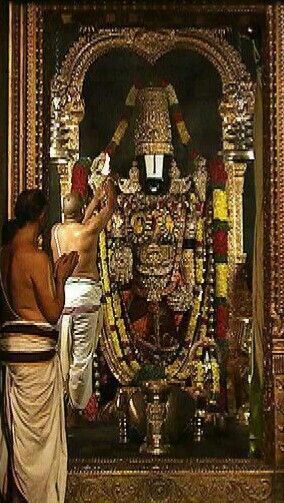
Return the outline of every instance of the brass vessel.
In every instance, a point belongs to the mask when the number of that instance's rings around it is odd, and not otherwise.
[[[166,406],[170,389],[170,387],[166,380],[158,380],[156,381],[147,381],[143,382],[142,389],[144,393],[146,404],[147,430],[145,440],[140,448],[140,452],[155,455],[159,455],[167,453],[170,448],[166,438],[164,425],[166,418]]]

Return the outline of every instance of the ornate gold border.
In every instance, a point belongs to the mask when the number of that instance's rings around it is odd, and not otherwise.
[[[179,475],[170,473],[157,475],[137,473],[133,475],[125,474],[113,474],[103,475],[98,473],[93,476],[71,475],[68,480],[66,499],[66,503],[89,503],[95,499],[97,503],[144,503],[150,502],[173,503],[202,503],[206,501],[213,503],[230,503],[234,502],[251,503],[277,503],[284,500],[273,498],[273,487],[272,476],[264,476],[258,473],[247,475],[234,473],[228,474],[202,474],[198,473],[192,474],[183,473]]]
[[[26,97],[27,103],[26,126],[27,131],[26,136],[26,187],[31,188],[35,186],[42,186],[43,145],[43,17],[40,13],[40,8],[34,4],[30,4],[27,9],[27,45],[26,54],[27,76],[27,81],[26,85],[27,89]]]
[[[283,22],[284,8],[281,4],[273,6],[269,6],[266,11],[265,38],[263,43],[264,57],[264,95],[263,99],[264,113],[264,227],[265,234],[264,249],[264,295],[265,325],[264,329],[265,341],[264,353],[265,357],[264,365],[265,373],[265,398],[264,402],[266,459],[270,462],[274,462],[277,467],[284,466],[284,337],[282,316],[284,299],[283,294],[284,254],[284,235],[280,232],[283,228],[284,188],[283,186],[284,168],[283,160],[284,152],[283,104],[284,91],[283,86],[284,72],[283,49],[284,26]]]
[[[283,185],[284,175],[284,57],[284,6],[280,4],[274,5],[237,6],[217,5],[191,6],[182,2],[179,7],[180,15],[202,14],[205,23],[212,14],[227,16],[229,25],[230,16],[255,15],[261,16],[264,26],[263,50],[265,51],[264,88],[264,133],[265,155],[264,161],[265,199],[264,205],[265,237],[264,261],[265,265],[264,275],[265,297],[265,397],[265,427],[266,431],[265,454],[270,466],[278,470],[284,466],[284,330],[283,323],[284,293],[284,189]],[[42,139],[42,128],[36,114],[36,123],[34,127],[34,108],[30,105],[34,96],[34,88],[29,80],[30,74],[35,75],[33,68],[38,64],[38,52],[34,50],[34,43],[29,45],[29,63],[26,62],[27,47],[26,28],[27,11],[32,5],[24,6],[10,3],[9,51],[9,161],[8,165],[9,197],[8,211],[11,216],[15,199],[18,193],[25,184],[25,155],[29,151],[29,164],[34,158],[34,150],[37,161],[41,158],[39,143],[34,140],[34,133],[28,137],[25,121],[28,115],[32,132],[35,131],[35,135]],[[110,11],[120,12],[129,22],[129,16],[134,13],[143,18],[143,8],[139,2],[132,3],[128,7],[123,15],[123,6],[116,4],[94,4],[92,8],[105,15]],[[73,6],[52,6],[48,4],[37,8],[36,12],[29,13],[29,33],[35,33],[33,23],[42,21],[43,12],[48,9],[56,9],[61,12],[87,8],[81,5]],[[149,6],[150,11],[161,11],[161,20],[164,9],[170,17],[176,7],[168,3],[164,8],[159,3]],[[37,92],[42,93],[42,81],[36,79],[35,85]],[[36,179],[37,168],[35,164],[35,174],[29,173],[29,183]],[[28,101],[23,100],[28,81]],[[36,37],[36,48],[40,44]]]
[[[35,184],[35,176],[36,168],[35,170],[36,147],[36,81],[37,77],[36,72],[35,58],[36,50],[36,6],[30,6],[27,12],[27,74],[29,77],[27,80],[27,102],[28,102],[26,123],[27,125],[27,144],[26,167],[26,184],[27,188],[32,188]]]
[[[10,218],[13,214],[14,203],[18,194],[24,187],[24,176],[25,172],[24,163],[24,148],[23,143],[25,135],[23,131],[24,117],[24,94],[25,90],[24,81],[24,50],[26,39],[24,32],[26,13],[25,8],[21,5],[14,5],[10,2],[9,7],[9,58],[8,63],[9,67],[8,112],[8,217]]]
[[[275,482],[273,478],[273,472],[261,463],[247,460],[231,459],[224,460],[208,459],[174,460],[170,458],[159,460],[151,458],[142,459],[114,459],[110,460],[97,458],[97,459],[79,461],[73,460],[72,467],[70,471],[66,499],[67,503],[82,503],[90,501],[95,493],[97,503],[114,503],[123,501],[127,503],[149,502],[186,503],[202,503],[206,501],[213,503],[241,502],[246,503],[254,503],[258,502],[269,503],[275,502]]]
[[[42,24],[43,20],[41,8],[35,4],[21,5],[10,2],[9,7],[9,76],[8,105],[9,109],[8,118],[8,214],[9,218],[13,216],[13,209],[18,193],[25,188],[31,188],[35,186],[41,186],[43,135],[42,115],[43,111],[43,74],[42,39],[43,31]]]

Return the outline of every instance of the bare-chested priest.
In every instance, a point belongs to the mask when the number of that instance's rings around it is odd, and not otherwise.
[[[0,276],[5,316],[5,320],[0,327],[0,360],[6,365],[5,389],[0,421],[0,500],[16,503],[64,503],[67,471],[67,455],[64,414],[63,385],[57,350],[58,331],[56,325],[64,305],[64,284],[67,278],[73,271],[78,261],[77,251],[63,256],[57,261],[53,275],[52,265],[47,255],[38,248],[38,239],[43,229],[47,207],[47,202],[41,190],[34,189],[22,192],[17,199],[15,210],[16,220],[6,225],[6,240],[1,249],[1,261]]]
[[[71,193],[65,196],[63,203],[64,223],[58,224],[53,227],[51,243],[55,262],[64,253],[75,250],[79,253],[79,261],[72,276],[67,281],[65,285],[65,305],[61,323],[60,352],[61,362],[66,391],[69,397],[69,403],[72,408],[78,411],[84,411],[92,395],[92,361],[100,333],[102,319],[101,300],[102,292],[97,265],[97,251],[99,234],[105,227],[112,215],[116,204],[116,193],[113,179],[109,176],[102,187],[97,190],[84,215],[84,201],[78,193]]]

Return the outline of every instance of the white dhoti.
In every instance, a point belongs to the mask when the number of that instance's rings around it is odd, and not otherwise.
[[[84,409],[86,406],[92,394],[92,365],[93,355],[96,349],[102,326],[102,318],[101,299],[102,291],[100,282],[86,278],[68,278],[65,285],[65,305],[61,322],[60,339],[60,356],[65,389],[70,399],[71,405],[77,409]]]
[[[6,366],[5,391],[2,412],[0,434],[0,484],[1,494],[6,497],[9,486],[14,486],[27,503],[64,503],[67,473],[67,452],[64,415],[63,386],[59,360],[55,351],[56,337],[48,335],[43,325],[41,335],[24,332],[23,322],[19,322],[17,328],[23,331],[8,332],[0,334],[0,357],[4,362]],[[18,322],[14,322],[15,328]]]

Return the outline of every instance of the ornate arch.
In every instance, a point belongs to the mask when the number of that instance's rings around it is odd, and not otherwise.
[[[237,51],[225,40],[221,38],[217,30],[201,29],[190,29],[180,30],[162,29],[155,32],[138,28],[104,29],[98,31],[93,27],[84,27],[80,37],[69,49],[58,73],[54,76],[51,87],[51,144],[50,155],[51,161],[60,173],[62,194],[69,189],[70,171],[74,162],[79,157],[79,125],[84,115],[84,104],[82,96],[82,89],[85,76],[91,64],[104,54],[115,48],[124,48],[132,51],[141,56],[152,65],[163,55],[178,48],[196,51],[210,62],[216,69],[221,78],[223,95],[219,110],[222,118],[223,140],[223,155],[226,162],[229,174],[228,188],[232,219],[230,237],[230,260],[232,264],[243,262],[242,223],[242,201],[243,179],[247,159],[253,157],[252,144],[252,123],[254,100],[253,83]]]
[[[87,27],[79,38],[69,50],[62,64],[60,71],[54,78],[52,84],[52,89],[63,100],[62,104],[77,92],[81,93],[83,82],[89,67],[98,57],[114,48],[123,48],[131,50],[145,58],[150,64],[154,64],[161,56],[176,48],[184,48],[199,52],[215,66],[221,78],[223,87],[234,82],[250,82],[250,77],[236,50],[225,40],[221,40],[215,30],[194,29],[180,30],[161,30],[153,32],[138,28],[129,28],[110,30],[102,30],[96,31],[91,27]]]

